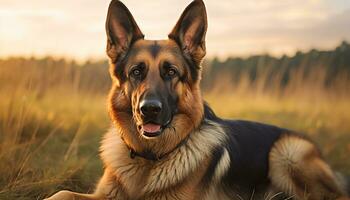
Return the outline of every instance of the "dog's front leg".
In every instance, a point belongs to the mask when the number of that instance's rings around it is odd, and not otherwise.
[[[85,194],[77,193],[65,190],[61,190],[63,191],[58,192],[52,196],[48,198],[44,199],[47,200],[95,200],[104,199],[99,197],[93,194]]]
[[[103,176],[99,182],[97,186],[96,191],[92,194],[87,194],[77,193],[65,190],[61,191],[46,199],[44,200],[128,200],[128,198],[122,187],[117,180],[117,178],[106,169]]]

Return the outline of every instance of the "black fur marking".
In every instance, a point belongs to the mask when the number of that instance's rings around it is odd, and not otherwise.
[[[114,71],[113,69],[114,75],[122,82],[120,83],[124,83],[126,80],[125,66],[130,57],[131,57],[135,55],[140,52],[140,49],[134,47],[134,43],[133,45],[132,43],[129,49],[125,54],[121,56],[115,61],[114,66]]]
[[[226,120],[223,122],[226,126],[226,131],[229,138],[225,144],[230,156],[231,163],[228,175],[225,180],[226,183],[230,185],[232,184],[245,185],[249,187],[268,183],[269,153],[275,141],[279,139],[281,135],[289,132],[289,131],[273,126],[259,123],[239,120],[236,121]]]
[[[211,120],[221,124],[224,128],[228,138],[224,144],[224,148],[226,148],[230,157],[230,167],[225,175],[224,175],[222,183],[226,188],[239,188],[240,192],[244,190],[249,191],[253,188],[260,188],[265,185],[269,185],[268,173],[269,153],[273,145],[282,135],[290,133],[288,130],[265,124],[247,121],[237,120],[224,120],[217,117],[210,107],[206,103],[204,106],[204,111],[205,119]]]
[[[170,37],[169,38],[173,40],[174,40],[178,47],[181,51],[181,54],[180,54],[183,58],[185,62],[185,63],[188,67],[190,72],[191,77],[193,81],[197,81],[198,79],[200,67],[191,56],[184,53],[182,49],[181,44],[176,38]]]
[[[200,66],[197,66],[195,62],[192,58],[188,58],[188,57],[184,55],[184,57],[183,55],[185,61],[189,68],[192,80],[195,81],[199,80],[198,79],[199,74]]]
[[[204,115],[205,119],[206,119],[217,122],[223,122],[223,120],[221,118],[217,117],[215,113],[209,106],[207,102],[204,102]]]
[[[153,152],[149,150],[144,151],[142,152],[138,152],[133,149],[127,145],[126,146],[128,147],[129,151],[129,157],[132,159],[136,158],[134,157],[138,157],[151,161],[158,161],[162,159],[173,152],[174,151],[182,146],[186,144],[189,137],[188,135],[186,138],[182,140],[179,144],[176,145],[174,149],[170,151],[160,155],[158,155]],[[124,141],[124,138],[121,139]]]
[[[218,146],[213,150],[212,155],[212,159],[204,176],[203,177],[202,181],[205,188],[209,186],[210,186],[210,184],[214,175],[216,168],[222,157],[224,152],[224,150],[222,147]]]
[[[114,74],[122,84],[123,83],[126,81],[126,75],[124,73],[125,66],[128,55],[127,53],[126,56],[115,61],[117,62],[112,65],[114,65],[113,68],[114,66],[113,72]]]
[[[153,43],[149,48],[149,52],[150,51],[152,56],[155,58],[156,58],[159,53],[161,49],[161,46],[156,42],[158,41],[154,41],[154,45]]]

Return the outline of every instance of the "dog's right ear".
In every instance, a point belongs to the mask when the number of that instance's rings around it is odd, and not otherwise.
[[[127,53],[132,43],[139,39],[143,39],[144,35],[139,28],[130,12],[124,4],[118,0],[112,0],[109,6],[108,11],[106,22],[107,46],[107,54],[111,59],[114,64]]]
[[[205,6],[203,0],[194,0],[191,4],[187,6],[185,10],[182,14],[180,18],[171,32],[168,36],[171,39],[175,40],[183,51],[185,56],[188,57],[195,62],[198,67],[205,54],[206,54],[205,39],[208,24],[207,23],[207,15]]]

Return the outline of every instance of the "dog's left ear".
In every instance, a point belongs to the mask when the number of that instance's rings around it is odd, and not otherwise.
[[[185,56],[191,58],[195,63],[198,67],[206,52],[205,41],[205,37],[207,29],[207,18],[206,9],[203,0],[194,0],[185,10],[182,14],[180,18],[171,32],[168,36],[170,40],[171,39],[175,40],[182,49]]]

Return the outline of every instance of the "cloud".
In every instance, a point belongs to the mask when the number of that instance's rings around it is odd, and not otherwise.
[[[208,35],[208,49],[213,54],[224,56],[231,55],[242,55],[262,53],[271,53],[275,55],[280,55],[284,53],[291,54],[298,50],[307,50],[314,47],[321,48],[332,48],[340,43],[340,41],[345,39],[350,40],[350,30],[348,12],[349,2],[340,6],[329,6],[329,2],[317,0],[293,0],[277,1],[264,0],[260,1],[240,1],[238,2],[232,1],[231,5],[227,4],[214,5],[208,6],[216,15],[211,16],[212,24],[215,23]],[[222,12],[218,11],[225,10]]]
[[[234,55],[244,55],[269,52],[273,54],[292,53],[298,49],[308,49],[313,47],[326,48],[332,48],[344,39],[350,40],[350,28],[349,24],[350,18],[350,2],[346,0],[285,0],[281,1],[269,0],[251,0],[247,1],[233,0],[206,0],[209,20],[209,29],[207,37],[207,43],[208,54],[221,56]],[[80,58],[95,57],[104,57],[105,43],[104,22],[109,0],[79,0],[71,1],[67,0],[53,1],[38,0],[24,1],[2,0],[0,11],[0,56],[25,54],[30,55],[45,55],[50,54]],[[131,11],[142,30],[146,34],[146,38],[157,39],[164,39],[175,24],[181,13],[190,0],[156,0],[144,2],[137,0],[125,0],[124,2]]]

